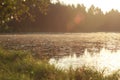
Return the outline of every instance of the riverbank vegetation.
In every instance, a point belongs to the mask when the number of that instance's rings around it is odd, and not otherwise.
[[[37,59],[34,57],[33,57],[31,53],[24,51],[19,51],[7,50],[0,48],[0,80],[118,80],[119,76],[120,77],[118,73],[116,72],[108,76],[104,76],[103,73],[104,72],[99,72],[93,69],[87,68],[89,67],[84,67],[80,69],[73,70],[73,69],[66,70],[66,71],[55,68],[54,65],[50,65],[48,62],[48,60],[43,60]]]

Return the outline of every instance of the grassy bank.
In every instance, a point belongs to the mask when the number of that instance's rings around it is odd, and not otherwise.
[[[101,71],[101,73],[96,71],[97,70],[93,70],[89,68],[83,67],[85,68],[80,69],[76,69],[75,71],[71,69],[67,71],[63,71],[55,68],[54,66],[49,64],[47,60],[41,60],[37,59],[30,54],[29,52],[21,51],[15,51],[5,50],[1,48],[0,49],[0,80],[118,80],[118,79],[120,76],[116,73],[114,73],[110,75],[105,77]]]

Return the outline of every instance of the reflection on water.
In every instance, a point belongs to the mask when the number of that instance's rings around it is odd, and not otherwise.
[[[98,53],[95,53],[91,54],[90,51],[89,53],[87,49],[85,50],[83,55],[77,56],[76,54],[62,57],[62,58],[57,59],[53,58],[51,58],[49,62],[51,64],[53,64],[57,67],[55,68],[64,69],[68,69],[70,67],[75,68],[73,69],[85,66],[88,66],[92,68],[93,67],[97,69],[98,71],[102,71],[104,70],[105,75],[107,75],[111,73],[120,69],[120,50],[118,50],[113,52],[110,50],[108,50],[104,48]]]
[[[73,68],[80,67],[81,67],[84,65],[94,67],[98,70],[100,71],[104,69],[106,70],[106,73],[110,73],[119,69],[120,67],[120,50],[120,33],[113,33],[100,32],[96,33],[68,33],[52,34],[48,33],[40,34],[25,34],[7,35],[0,35],[0,45],[4,47],[5,48],[12,50],[12,49],[17,50],[28,50],[32,51],[33,54],[42,59],[42,58],[47,56],[47,57],[51,58],[50,61],[51,64],[55,64],[56,67],[66,69],[70,67],[71,66],[73,66]]]

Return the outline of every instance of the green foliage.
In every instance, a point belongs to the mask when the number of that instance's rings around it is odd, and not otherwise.
[[[59,70],[55,69],[55,67],[51,65],[49,65],[47,61],[44,60],[42,61],[39,60],[34,58],[30,53],[22,51],[10,51],[2,49],[0,49],[0,80],[58,80],[56,79],[62,77],[58,75],[63,73],[64,74],[61,70]]]
[[[70,69],[66,71],[60,70],[55,68],[54,65],[50,65],[46,60],[39,60],[33,57],[30,53],[23,51],[11,51],[5,50],[1,48],[0,49],[0,80],[118,80],[120,76],[118,73],[119,71],[112,74],[108,76],[104,76],[103,73],[101,73],[88,67],[82,67],[84,68],[73,70],[71,67]]]
[[[30,17],[32,17],[33,16],[31,10],[32,9],[36,9],[43,13],[46,13],[48,5],[50,4],[50,0],[0,0],[0,28],[7,25],[6,24],[6,23],[13,19],[20,20],[21,19],[21,15],[25,14]]]

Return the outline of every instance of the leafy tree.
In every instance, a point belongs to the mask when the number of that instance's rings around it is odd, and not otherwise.
[[[8,22],[12,20],[12,19],[19,20],[20,20],[24,17],[20,17],[23,15],[30,16],[28,17],[33,17],[33,12],[30,11],[33,9],[37,9],[42,13],[46,14],[46,12],[50,3],[50,0],[0,0],[0,28],[2,28],[4,26],[5,27],[7,23]]]

